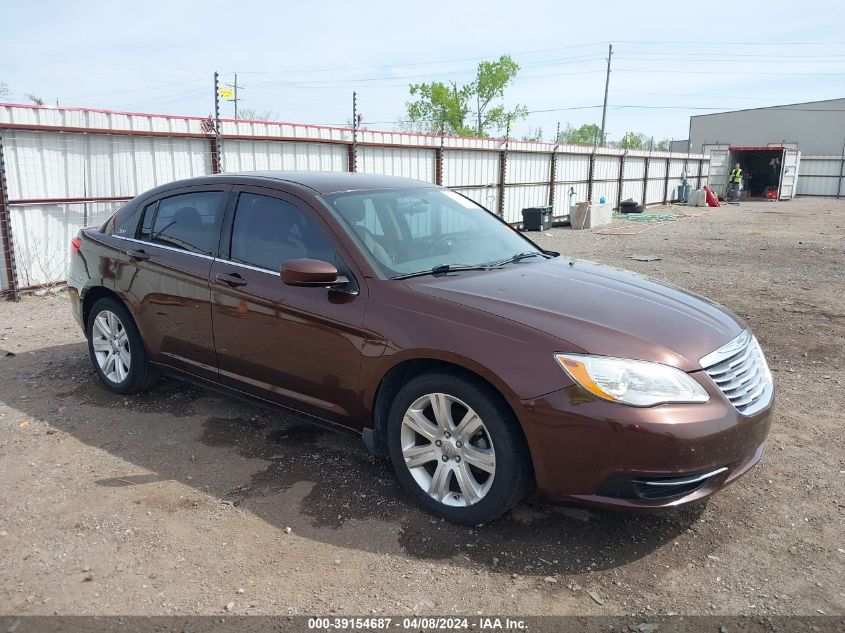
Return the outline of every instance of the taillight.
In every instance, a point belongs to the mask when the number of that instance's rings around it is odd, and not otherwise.
[[[71,257],[77,255],[80,249],[81,245],[81,240],[78,236],[71,239],[70,246],[71,246],[70,253]]]

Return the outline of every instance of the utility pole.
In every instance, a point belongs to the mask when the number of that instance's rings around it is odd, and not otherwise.
[[[238,120],[238,100],[239,102],[238,93],[238,88],[240,87],[238,84],[237,73],[235,73],[234,76],[233,92],[234,114],[234,118]]]
[[[609,81],[611,70],[612,48],[612,44],[609,44],[609,49],[607,61],[606,81],[602,113],[601,134],[600,141],[603,147],[605,143],[605,135],[606,115],[609,86]]]

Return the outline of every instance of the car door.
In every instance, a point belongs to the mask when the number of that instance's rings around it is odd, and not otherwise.
[[[358,386],[363,340],[362,324],[366,302],[366,287],[359,271],[350,267],[351,259],[324,219],[303,200],[274,189],[244,186],[235,188],[227,210],[220,256],[211,267],[213,326],[221,383],[274,402],[341,424],[359,427],[363,412]],[[305,258],[331,261],[351,282],[339,290],[320,287],[293,287],[282,283],[280,268],[286,260]]]
[[[209,279],[212,263],[218,247],[221,227],[230,185],[214,187],[187,187],[168,191],[143,202],[142,214],[135,235],[119,237],[125,247],[116,278],[116,287],[127,297],[151,360],[211,380],[218,379],[217,361],[211,326],[211,294]]]

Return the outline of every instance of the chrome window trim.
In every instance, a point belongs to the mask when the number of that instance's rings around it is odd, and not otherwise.
[[[221,258],[198,253],[193,253],[189,251],[161,245],[141,240],[112,235],[116,239],[139,244],[146,245],[202,258],[266,274],[270,274],[281,278],[281,270],[277,271],[266,269]],[[359,294],[359,290],[346,290],[342,288],[333,288],[334,291],[341,292],[354,296]]]
[[[211,260],[217,259],[213,256],[202,253],[198,253],[186,250],[159,244],[152,242],[137,239],[114,235],[110,236],[114,238],[125,241],[162,249],[184,254]]]
[[[258,272],[273,274],[277,276],[281,276],[281,269],[276,271],[238,262],[232,260],[220,258],[216,258],[216,261],[222,263],[251,270]]]

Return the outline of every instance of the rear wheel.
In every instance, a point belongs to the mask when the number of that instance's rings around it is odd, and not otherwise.
[[[391,406],[387,437],[391,459],[401,484],[426,510],[457,523],[474,525],[495,519],[521,500],[530,486],[531,470],[527,449],[519,427],[499,395],[482,382],[447,374],[424,374],[411,380],[400,390]]]
[[[96,301],[89,314],[86,330],[88,337],[89,353],[95,369],[104,385],[113,392],[123,394],[139,392],[148,387],[156,380],[157,374],[148,361],[146,351],[134,321],[126,308],[114,298],[107,297]]]

